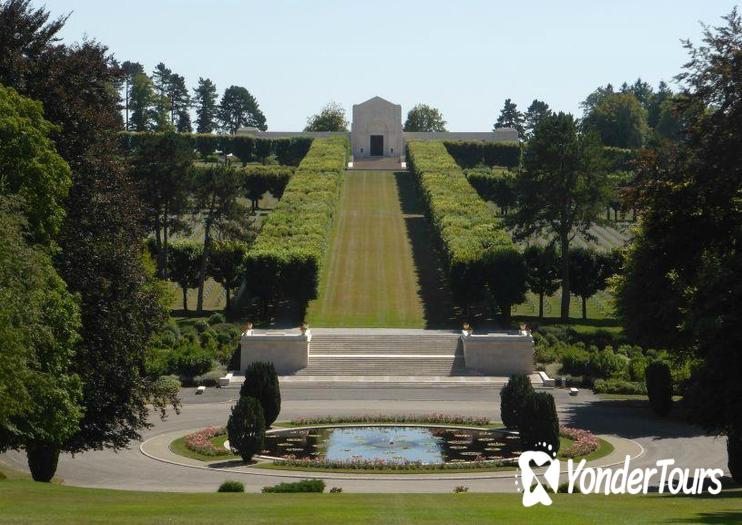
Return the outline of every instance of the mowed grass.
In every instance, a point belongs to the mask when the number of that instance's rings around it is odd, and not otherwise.
[[[150,524],[161,523],[226,525],[235,523],[266,524],[326,525],[365,524],[425,524],[456,525],[501,523],[520,524],[545,523],[591,524],[700,523],[739,523],[742,519],[742,494],[739,490],[705,497],[569,495],[563,494],[551,495],[555,502],[549,507],[537,506],[525,509],[518,494],[274,494],[198,494],[139,492],[76,488],[25,481],[0,481],[0,524]],[[452,487],[463,482],[451,481]]]
[[[426,324],[411,240],[408,235],[397,178],[393,172],[350,171],[346,173],[338,213],[335,219],[330,250],[323,267],[318,298],[310,303],[307,318],[312,326],[353,327],[390,327],[423,328]]]

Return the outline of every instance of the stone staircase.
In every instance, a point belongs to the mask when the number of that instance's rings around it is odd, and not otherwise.
[[[309,353],[309,365],[295,374],[297,376],[471,376],[480,374],[465,368],[462,348],[459,336],[456,332],[420,331],[413,333],[400,333],[377,331],[365,333],[325,332],[315,332],[312,337]]]

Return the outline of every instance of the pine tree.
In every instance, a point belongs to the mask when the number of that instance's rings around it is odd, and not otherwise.
[[[154,104],[155,96],[152,81],[145,73],[137,73],[132,79],[132,83],[129,104],[131,114],[128,129],[132,131],[141,132],[148,131],[154,128]]]
[[[196,110],[196,131],[199,133],[213,133],[217,126],[217,119],[218,111],[217,100],[218,98],[216,85],[210,79],[199,78],[198,85],[194,90],[194,103]]]
[[[535,98],[528,108],[524,116],[524,121],[525,137],[529,138],[533,135],[533,131],[543,118],[551,114],[551,110],[548,104]]]
[[[223,130],[233,134],[241,127],[254,127],[263,131],[267,130],[266,118],[260,109],[256,100],[246,88],[238,86],[232,86],[226,89],[218,109],[218,119]]]
[[[522,138],[525,136],[524,117],[522,113],[517,109],[517,105],[509,98],[505,100],[504,106],[494,126],[494,129],[509,127],[517,130],[519,137]]]
[[[144,69],[141,63],[126,61],[121,64],[121,69],[123,76],[123,97],[125,114],[124,129],[128,131],[130,128],[129,116],[131,99],[131,94],[134,78],[138,74],[144,74]]]
[[[171,87],[173,72],[161,62],[155,68],[152,74],[152,80],[155,92],[154,103],[155,127],[155,131],[165,131],[172,126],[172,116],[171,111],[172,107],[170,99]]]
[[[177,74],[171,74],[168,86],[168,95],[171,112],[171,122],[176,128],[178,132],[191,132],[192,130],[190,115],[189,111],[191,104],[190,94],[186,86],[184,77]]]

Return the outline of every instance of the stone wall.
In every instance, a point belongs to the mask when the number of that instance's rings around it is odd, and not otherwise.
[[[263,361],[272,362],[278,374],[283,375],[292,374],[308,365],[309,344],[311,340],[311,333],[302,334],[270,333],[260,334],[250,330],[242,334],[240,342],[240,373],[244,372],[248,365],[254,362]]]
[[[534,369],[534,345],[532,335],[522,332],[515,333],[497,333],[477,335],[462,335],[462,340],[466,367],[488,375],[505,376],[516,374],[531,374]]]

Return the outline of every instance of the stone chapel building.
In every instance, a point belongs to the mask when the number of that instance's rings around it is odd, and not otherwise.
[[[342,135],[348,136],[351,146],[353,161],[380,159],[386,158],[400,162],[404,161],[406,140],[449,140],[499,142],[518,141],[517,130],[510,128],[502,128],[487,132],[403,132],[401,105],[390,102],[378,96],[376,96],[359,104],[353,105],[351,132],[292,132],[260,131],[255,128],[243,128],[237,131],[237,135],[252,135],[257,137],[276,138],[303,136],[319,137],[323,136]]]

